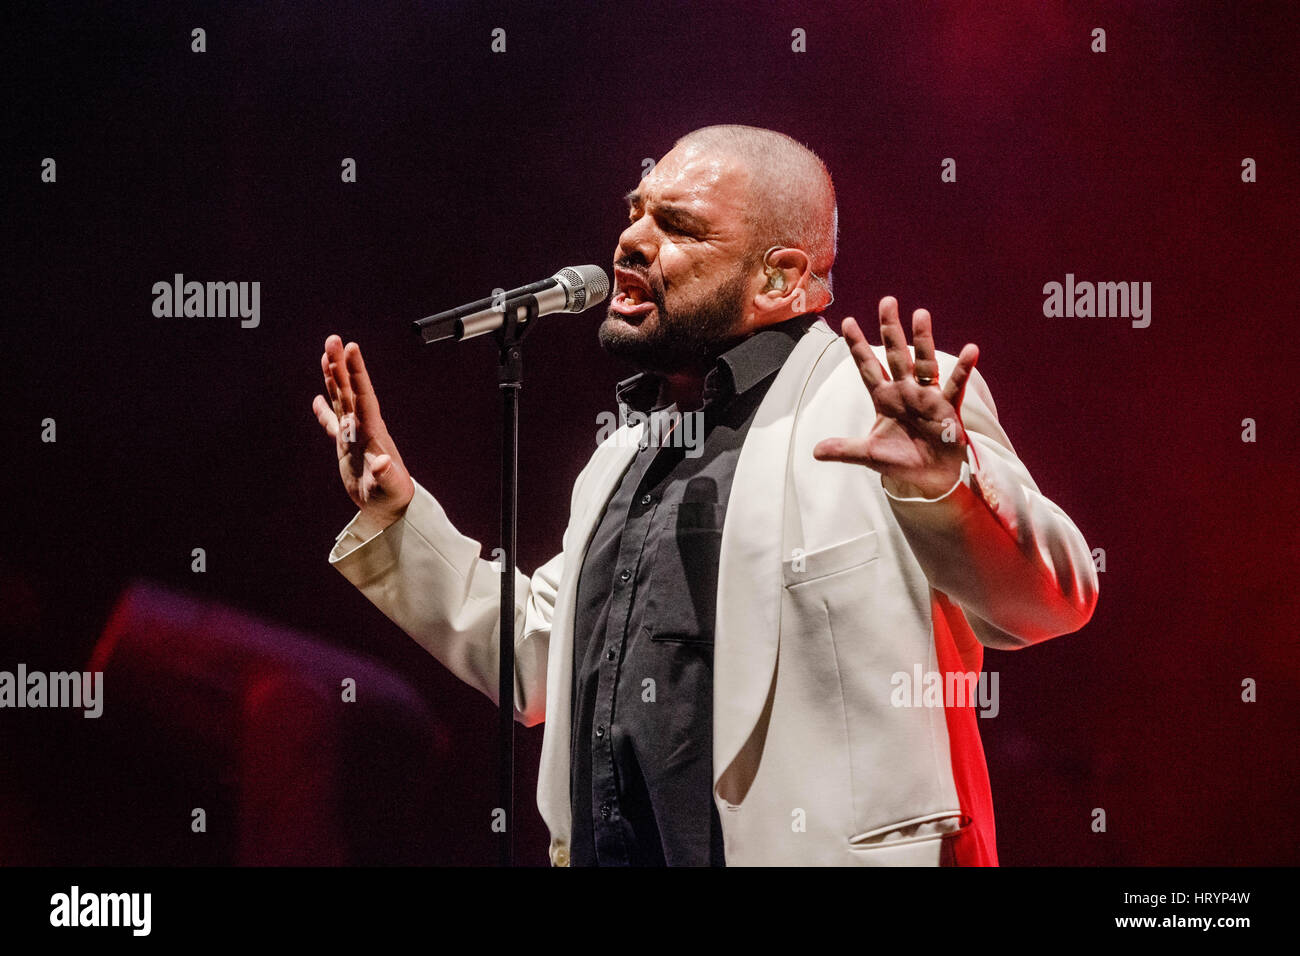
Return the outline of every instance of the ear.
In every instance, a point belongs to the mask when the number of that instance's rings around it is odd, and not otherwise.
[[[766,326],[809,312],[816,300],[815,293],[809,289],[811,263],[805,252],[794,248],[778,247],[769,251],[765,260],[760,262],[756,290],[751,303],[754,313],[754,326]]]

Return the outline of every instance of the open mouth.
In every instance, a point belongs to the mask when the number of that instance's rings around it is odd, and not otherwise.
[[[639,276],[616,268],[616,281],[620,289],[611,300],[610,309],[621,316],[636,317],[645,317],[657,307],[647,288],[643,283]]]
[[[642,317],[653,311],[656,307],[655,303],[647,298],[642,290],[633,288],[626,291],[619,291],[611,301],[610,308],[620,315]]]

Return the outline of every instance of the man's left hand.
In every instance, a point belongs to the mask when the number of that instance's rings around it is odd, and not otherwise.
[[[860,463],[880,472],[886,490],[899,497],[938,498],[959,480],[968,442],[959,414],[967,381],[978,360],[978,346],[965,345],[948,380],[940,385],[930,314],[922,308],[913,312],[912,324],[915,359],[911,356],[895,298],[887,295],[879,304],[881,335],[890,372],[885,373],[854,318],[843,319],[842,330],[876,410],[876,419],[866,438],[832,438],[819,441],[812,454],[820,460]]]

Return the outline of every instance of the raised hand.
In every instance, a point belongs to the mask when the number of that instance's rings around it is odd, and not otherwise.
[[[357,343],[349,342],[345,348],[338,334],[327,337],[321,362],[328,398],[317,394],[311,408],[327,434],[335,440],[340,474],[348,495],[365,516],[380,527],[385,527],[399,517],[414,496],[414,484],[381,417],[378,402]]]
[[[977,345],[965,345],[948,380],[941,387],[929,312],[920,308],[913,313],[912,324],[915,360],[910,353],[895,298],[887,295],[879,304],[880,329],[890,372],[881,367],[856,321],[850,317],[842,322],[843,333],[876,409],[876,419],[865,437],[828,438],[818,443],[812,454],[820,460],[860,463],[881,473],[886,489],[901,497],[939,497],[959,480],[968,442],[959,414],[965,387],[979,356]]]

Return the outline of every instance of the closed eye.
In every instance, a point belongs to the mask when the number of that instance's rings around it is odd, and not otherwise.
[[[705,223],[691,212],[683,207],[668,205],[652,204],[652,214],[663,230],[673,234],[697,238],[708,231]],[[629,199],[630,205],[628,216],[629,223],[636,221],[645,209],[643,202],[632,201],[631,193]]]

